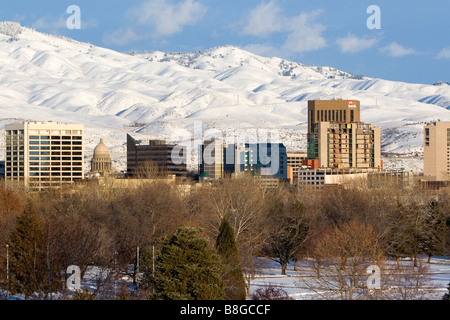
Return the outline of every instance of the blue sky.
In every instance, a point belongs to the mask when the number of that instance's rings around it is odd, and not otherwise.
[[[450,81],[450,0],[417,1],[353,0],[344,1],[334,0],[173,0],[132,0],[128,1],[82,0],[0,0],[0,20],[14,21],[43,32],[65,36],[122,52],[159,50],[169,52],[188,52],[226,45],[234,45],[264,56],[275,56],[312,65],[332,66],[354,74],[363,74],[370,77],[418,83],[433,83],[437,81]],[[68,29],[66,20],[73,17],[74,12],[67,12],[67,8],[73,4],[80,8],[81,29]],[[380,23],[380,28],[368,29],[367,21]],[[379,15],[367,9],[374,4],[379,8]]]

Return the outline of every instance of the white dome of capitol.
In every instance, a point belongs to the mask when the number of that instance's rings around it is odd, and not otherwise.
[[[103,139],[100,139],[100,143],[94,148],[94,156],[100,156],[109,155],[109,151],[108,147],[104,144]]]

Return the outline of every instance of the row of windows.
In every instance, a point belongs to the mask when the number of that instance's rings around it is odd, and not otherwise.
[[[30,171],[29,175],[34,177],[39,176],[52,176],[56,177],[61,176],[82,176],[84,172],[80,169],[81,170],[72,171],[68,170],[64,171],[51,171],[53,172],[47,171]],[[16,172],[18,171],[9,171],[4,174],[8,177],[21,177],[25,176],[23,171]]]
[[[30,172],[29,175],[32,176],[75,176],[79,177],[82,176],[82,172],[51,172],[51,175],[50,172]]]
[[[300,184],[305,185],[322,185],[322,183],[317,181],[312,181],[314,182],[303,182]]]
[[[22,177],[24,176],[24,172],[18,172],[20,173],[14,172],[7,172],[5,175],[8,177]]]
[[[307,176],[305,177],[310,176],[317,177],[316,179],[320,178],[321,179],[325,178],[322,176],[325,174],[321,173],[307,172],[299,172],[300,176]],[[309,178],[308,179],[309,181]]]
[[[51,147],[47,145],[30,145],[28,150],[79,150],[77,151],[82,150],[82,147],[80,146],[53,145]],[[22,144],[21,146],[15,145],[11,146],[9,143],[6,147],[6,150],[9,151],[13,150],[14,151],[20,150],[24,150],[24,146]]]
[[[23,149],[24,148],[23,145],[23,141],[11,140],[6,140],[6,146],[11,146],[11,145],[16,148],[19,147]]]
[[[22,135],[24,134],[24,130],[7,130],[6,133],[6,135],[10,135],[14,134],[15,135],[19,134]]]
[[[51,153],[48,151],[42,151],[40,152],[30,148],[32,151],[29,152],[29,155],[33,155],[33,156],[41,154],[42,155],[64,156],[71,155],[78,156],[82,156],[82,152],[78,151],[72,151],[74,152],[68,151],[57,151],[59,152],[52,151]],[[19,155],[22,160],[23,158],[24,152],[22,151],[18,152],[16,151],[10,152],[12,151],[7,151],[6,154],[7,157],[15,156],[16,157]]]
[[[38,140],[30,140],[29,143],[31,145],[53,145],[82,145],[82,141],[56,141]]]
[[[30,162],[29,165],[32,166],[48,166],[50,165],[54,167],[57,166],[82,166],[82,162]]]
[[[339,121],[346,122],[347,116],[346,110],[317,110],[317,122],[322,122]],[[350,109],[350,122],[354,122],[354,111]]]
[[[24,168],[12,168],[12,170],[5,170],[5,172],[18,172],[22,173],[24,172]]]
[[[81,156],[82,154],[82,152],[78,151],[70,152],[72,151],[56,151],[58,152],[52,151],[51,153],[48,151],[31,151],[30,150],[29,155],[42,155],[63,156],[72,155],[77,156]]]
[[[306,181],[313,181],[320,180],[324,180],[324,176],[319,176],[321,177],[305,177],[301,178],[301,180]]]
[[[69,163],[49,163],[46,162],[42,163],[31,163],[30,171],[50,171],[48,170],[55,171],[69,171],[71,170],[76,171],[80,171],[82,168],[82,163],[75,163],[77,164]],[[24,171],[24,167],[22,162],[20,162],[19,165],[11,166],[11,163],[6,163],[6,171]]]
[[[76,131],[65,131],[66,135],[60,136],[62,135],[50,135],[52,136],[46,135],[29,135],[29,139],[77,139],[81,140],[83,136],[79,136],[80,132],[79,130],[74,130]],[[6,130],[6,135],[24,135],[24,131],[25,130],[22,129],[18,130]],[[70,134],[75,134],[71,137]]]
[[[31,140],[53,140],[82,140],[82,136],[46,136],[30,135],[29,138]]]
[[[77,165],[81,163],[82,158],[80,157],[30,157],[31,164],[32,163],[39,163],[36,161],[52,161],[51,164],[57,166],[55,165],[59,165],[60,161],[70,161],[72,162],[62,162],[65,163],[70,163],[70,165]],[[10,158],[12,157],[7,157],[5,162],[5,166],[10,167],[14,164],[15,166],[20,165],[18,166],[23,166],[24,164],[22,156],[18,159],[17,157]],[[75,162],[72,161],[73,159]]]
[[[82,168],[80,167],[30,167],[30,172],[33,171],[82,171]]]
[[[32,151],[34,155],[36,154],[35,152],[39,152],[40,150],[42,154],[49,154],[49,150],[52,150],[51,154],[54,155],[60,155],[62,150],[58,149],[58,150],[51,149],[48,147],[43,147],[29,146],[30,153],[30,155]],[[70,153],[71,151],[70,147],[69,149],[66,149],[62,151]],[[82,153],[81,151],[77,151],[80,156]]]
[[[60,158],[63,160],[82,160],[82,157],[63,157],[65,156],[71,156],[70,152],[52,152],[51,155],[54,156],[50,158],[53,160],[61,160]],[[50,156],[50,152],[48,151],[40,151],[42,152],[36,151],[30,151],[30,160],[39,160],[38,157],[32,157],[35,156],[40,156],[38,155],[45,156]],[[73,152],[72,156],[81,156],[81,152]],[[42,157],[42,160],[49,160],[46,158]],[[61,157],[57,157],[59,156],[63,156]]]
[[[61,181],[72,181],[72,178],[70,178],[64,177],[66,178],[58,177],[50,177],[52,178],[46,177],[31,177],[29,178],[30,184],[28,185],[33,186],[37,186],[39,185],[44,186],[59,185]]]

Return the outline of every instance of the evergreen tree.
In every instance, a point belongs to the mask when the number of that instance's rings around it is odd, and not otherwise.
[[[408,246],[411,241],[408,238],[410,233],[408,230],[409,226],[408,217],[408,212],[407,208],[398,202],[396,209],[390,212],[387,217],[388,229],[389,227],[385,240],[386,244],[384,250],[388,255],[394,258],[397,262],[397,266],[399,267],[399,259],[405,257],[409,255],[411,251]]]
[[[441,299],[444,300],[450,301],[450,282],[448,285],[448,293],[444,294],[443,298]]]
[[[425,229],[423,233],[421,245],[421,250],[428,255],[428,263],[432,255],[436,255],[443,254],[445,246],[446,236],[446,218],[444,212],[440,209],[440,205],[438,202],[432,201],[429,205],[427,209],[425,220]]]
[[[226,288],[225,290],[227,299],[232,300],[243,300],[246,298],[245,283],[242,271],[239,253],[236,244],[234,231],[227,218],[224,217],[219,228],[219,234],[216,241],[216,248],[220,256],[225,267],[223,278],[225,282]]]
[[[46,259],[47,255],[45,231],[42,220],[37,213],[32,203],[30,201],[26,206],[23,213],[17,218],[17,226],[11,236],[9,244],[11,249],[10,270],[10,288],[13,294],[23,293],[27,299],[35,293],[40,295],[48,291],[49,281]]]
[[[440,253],[444,250],[446,233],[445,218],[439,208],[439,204],[435,202],[431,202],[428,206],[420,206],[413,202],[404,206],[398,202],[397,207],[388,217],[389,232],[387,238],[387,245],[385,249],[386,253],[397,259],[401,257],[412,257],[414,261],[414,266],[417,266],[418,253],[424,252],[430,255]]]
[[[197,237],[202,230],[188,227],[180,227],[174,234],[158,240],[159,249],[156,255],[155,262],[153,271],[153,266],[152,251],[146,251],[143,256],[142,268],[143,274],[143,284],[149,286],[153,291],[149,298],[161,300],[217,300],[224,299],[225,295],[225,287],[221,275],[223,268],[216,250],[209,248],[209,240]]]

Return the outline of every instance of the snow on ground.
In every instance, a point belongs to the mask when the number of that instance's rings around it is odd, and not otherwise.
[[[315,276],[308,261],[303,260],[298,262],[298,268],[295,272],[293,262],[289,264],[286,270],[286,274],[282,276],[280,265],[272,260],[260,258],[257,262],[255,277],[250,282],[250,296],[259,289],[263,289],[269,286],[284,290],[292,300],[320,300],[327,299],[308,288],[307,282]],[[427,279],[426,285],[433,288],[426,299],[431,300],[441,300],[444,294],[448,293],[448,287],[450,283],[450,257],[442,257],[438,256],[432,257],[428,265],[426,256],[419,256],[419,262],[428,267],[426,279]],[[107,277],[107,271],[94,267],[87,271],[82,280],[82,284],[94,289],[100,273],[104,279]],[[402,265],[411,265],[412,261],[408,259],[404,259],[400,261]],[[8,297],[12,300],[21,300],[25,298],[20,295]],[[131,278],[125,276],[119,281],[132,282]],[[0,299],[6,298],[6,292],[0,290]],[[58,294],[54,294],[53,298],[58,299]],[[391,261],[387,261],[393,266],[395,262]]]
[[[260,288],[265,288],[270,285],[282,289],[294,300],[314,300],[323,298],[313,291],[305,284],[311,276],[315,274],[311,269],[311,266],[305,261],[299,261],[297,271],[295,271],[293,262],[289,264],[286,271],[286,275],[282,275],[280,265],[274,261],[267,259],[261,259],[259,265],[255,278],[250,281],[250,292],[251,294]],[[419,261],[429,267],[427,279],[428,279],[427,285],[434,287],[433,292],[428,298],[432,300],[440,300],[445,293],[448,293],[448,287],[450,283],[450,257],[432,257],[430,264],[427,264],[427,257],[421,256]],[[411,260],[405,259],[401,261],[404,264],[412,264]],[[392,260],[388,263],[394,263]]]

